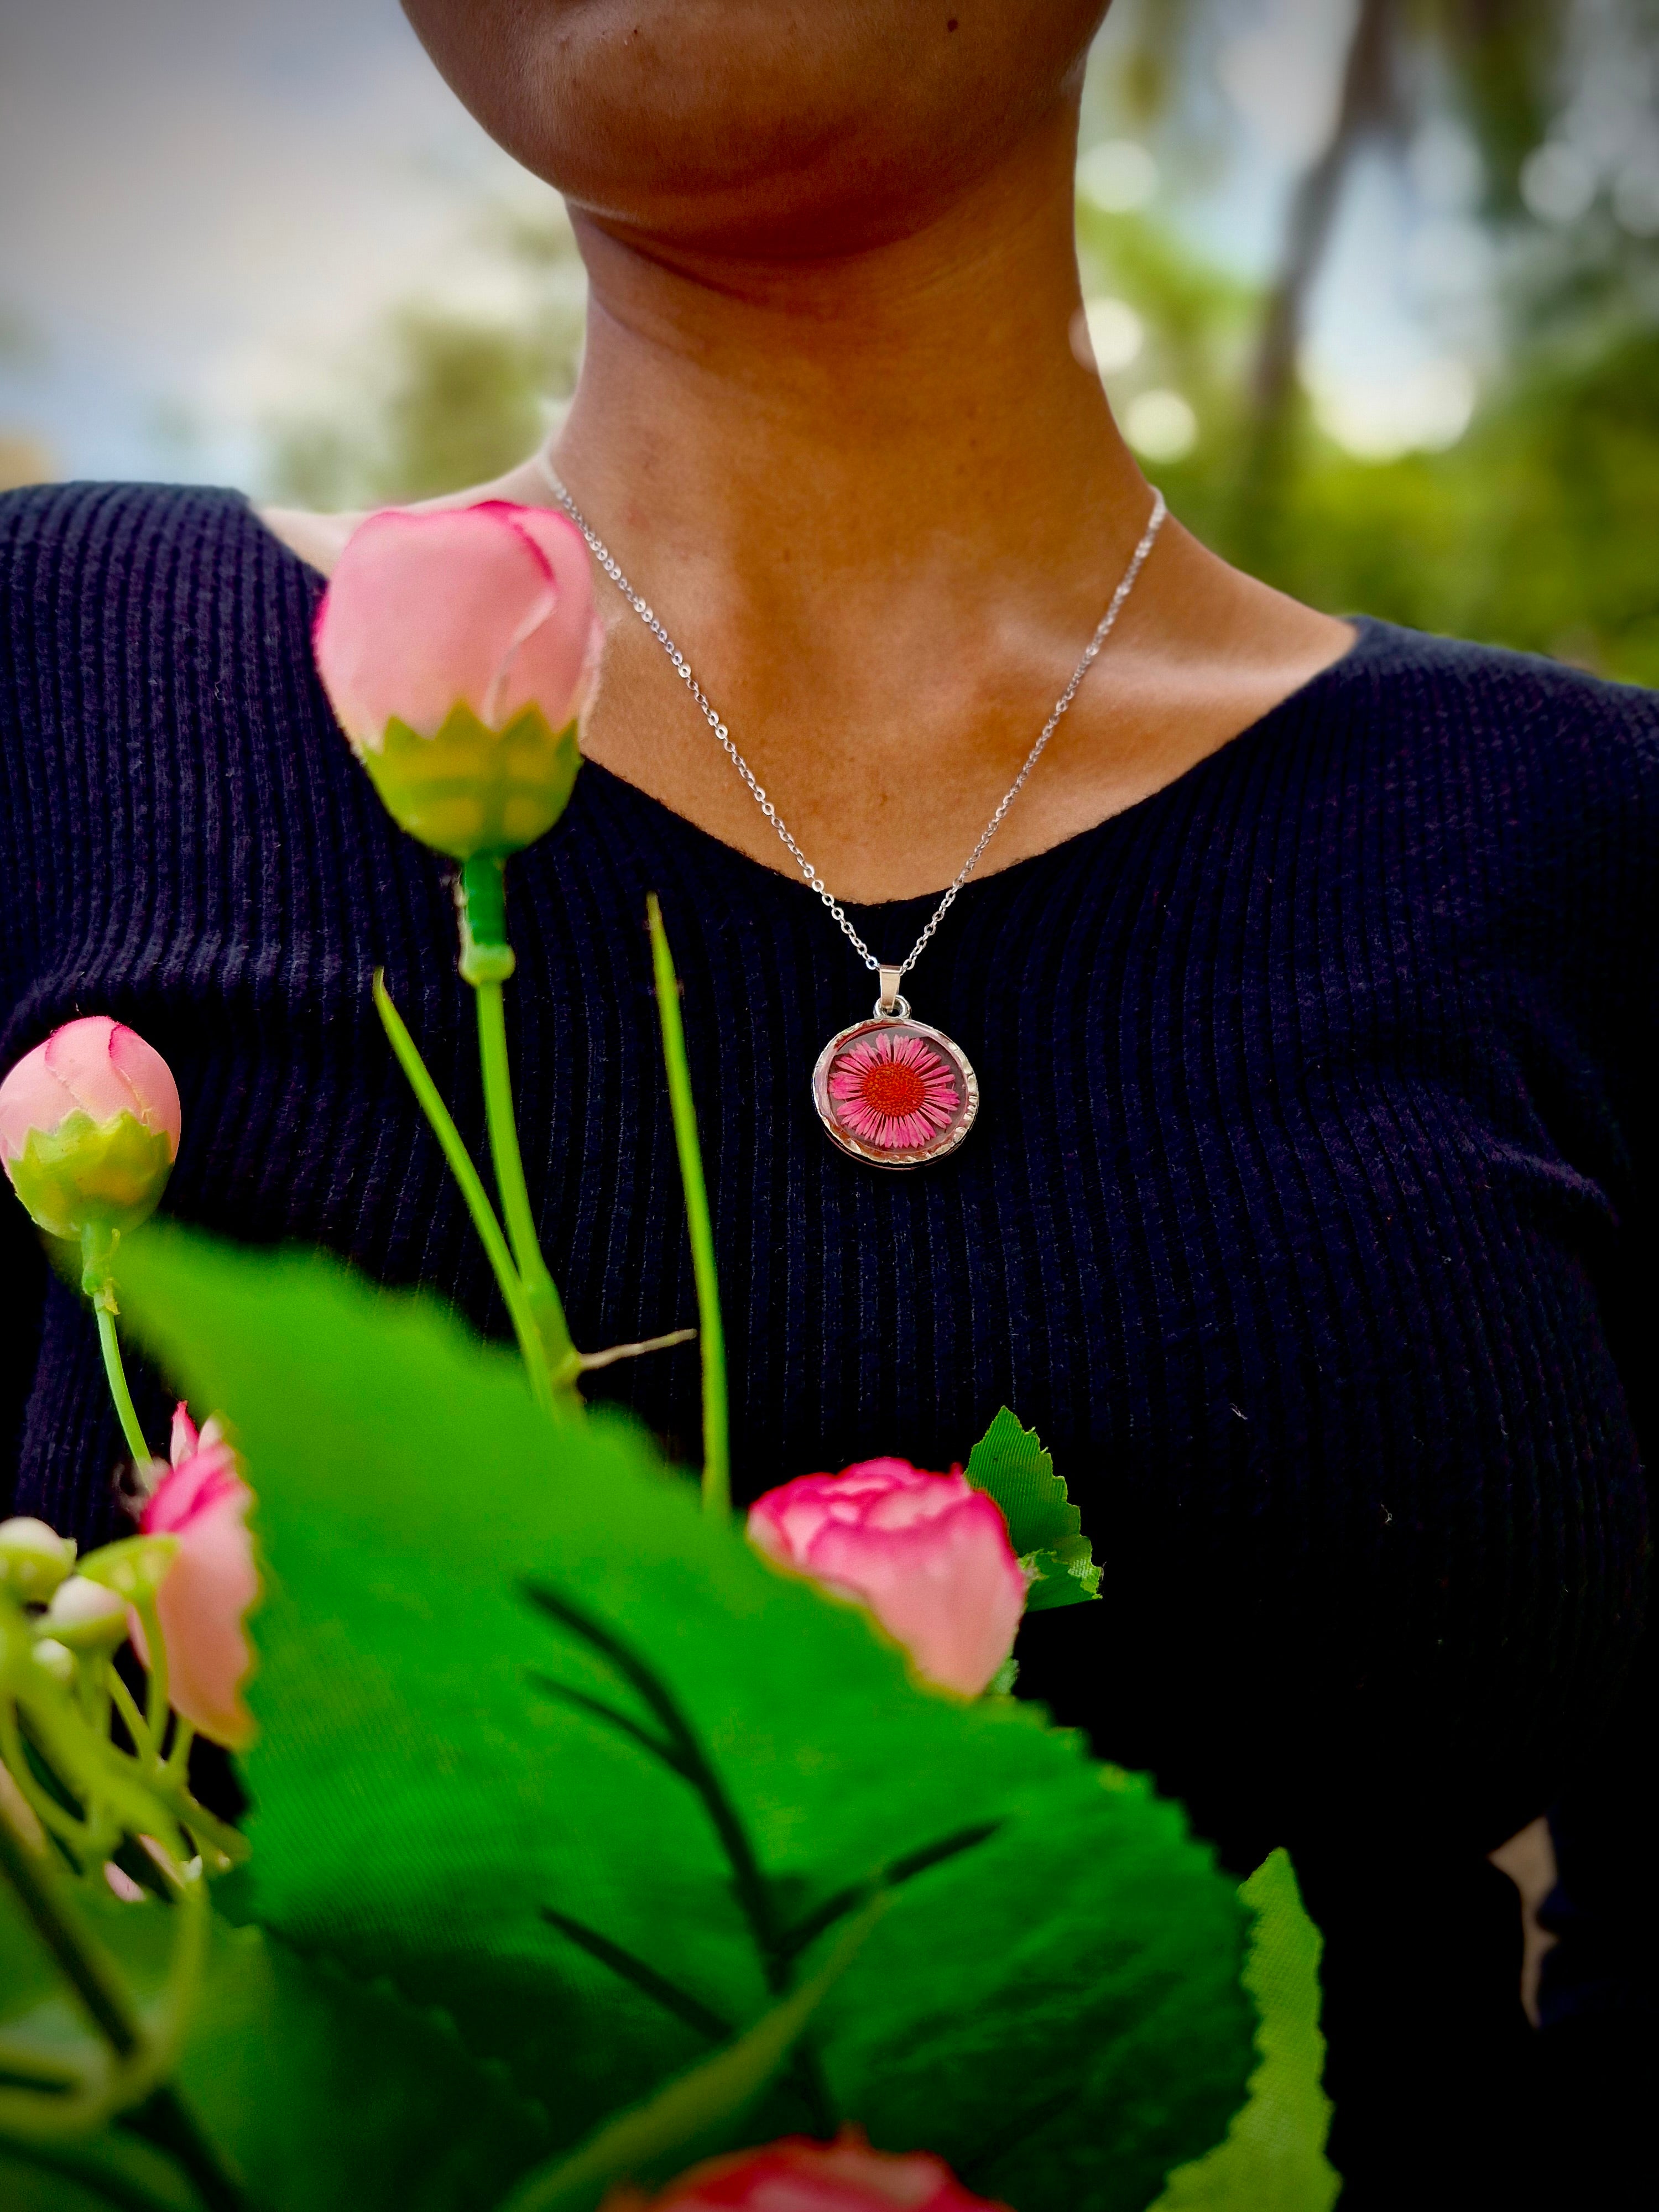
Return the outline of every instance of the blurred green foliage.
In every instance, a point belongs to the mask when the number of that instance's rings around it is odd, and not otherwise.
[[[1617,219],[1608,177],[1575,216],[1543,221],[1526,205],[1526,162],[1541,143],[1561,144],[1576,90],[1628,53],[1659,49],[1659,0],[1363,0],[1389,14],[1389,61],[1382,79],[1339,112],[1333,129],[1406,164],[1415,134],[1437,116],[1464,131],[1481,167],[1474,210],[1498,270],[1492,306],[1498,342],[1482,366],[1481,401],[1467,431],[1448,448],[1363,459],[1327,434],[1300,386],[1262,398],[1261,337],[1288,287],[1304,298],[1311,276],[1291,200],[1279,268],[1254,288],[1208,261],[1191,243],[1190,196],[1213,188],[1232,159],[1215,76],[1218,46],[1238,16],[1230,0],[1118,0],[1091,70],[1085,144],[1126,137],[1152,146],[1182,187],[1118,213],[1079,193],[1079,244],[1085,298],[1122,302],[1145,330],[1132,364],[1105,377],[1121,421],[1145,393],[1174,393],[1191,410],[1197,435],[1176,459],[1142,441],[1146,463],[1187,524],[1227,556],[1313,605],[1560,656],[1611,676],[1659,685],[1659,223]],[[560,217],[497,223],[484,245],[518,279],[522,310],[488,321],[429,304],[408,308],[386,326],[332,412],[283,425],[273,441],[270,486],[278,496],[314,506],[356,507],[425,495],[497,475],[530,451],[574,385],[582,336],[574,240]],[[1307,174],[1325,165],[1339,202],[1354,147],[1325,148]],[[1651,116],[1648,155],[1659,166],[1659,119]]]
[[[580,270],[569,224],[552,206],[543,215],[485,210],[476,240],[480,263],[501,275],[509,305],[491,313],[453,307],[434,298],[411,301],[392,314],[340,368],[330,402],[272,424],[265,488],[278,501],[317,509],[349,509],[425,498],[494,478],[523,459],[544,437],[551,412],[574,391],[584,326]]]
[[[1313,605],[1563,657],[1605,674],[1659,685],[1659,211],[1618,217],[1617,164],[1659,209],[1658,0],[1358,0],[1347,57],[1346,97],[1287,211],[1279,266],[1254,299],[1189,252],[1162,198],[1149,210],[1107,215],[1080,195],[1078,226],[1085,294],[1121,298],[1144,319],[1148,341],[1130,379],[1106,380],[1119,410],[1135,391],[1169,386],[1192,404],[1200,434],[1187,454],[1149,464],[1187,524],[1227,556]],[[1380,461],[1359,458],[1322,431],[1304,389],[1264,399],[1259,353],[1273,307],[1310,281],[1296,208],[1321,174],[1338,198],[1362,149],[1407,167],[1423,128],[1437,121],[1462,131],[1480,166],[1474,209],[1494,255],[1496,346],[1473,422],[1455,444]],[[1220,160],[1214,81],[1220,52],[1241,19],[1233,0],[1120,0],[1095,59],[1085,127],[1103,137],[1129,129],[1157,147],[1176,175],[1215,169]],[[1543,219],[1528,204],[1528,163],[1543,145],[1569,148],[1589,179],[1582,207]],[[1649,70],[1645,116],[1636,98],[1610,123],[1607,80],[1631,65]],[[1382,30],[1368,84],[1356,76],[1367,19]]]
[[[306,506],[355,506],[426,497],[496,476],[533,447],[544,429],[539,398],[550,367],[532,331],[456,318],[429,307],[410,307],[391,319],[378,349],[391,371],[379,386],[369,425],[327,415],[287,423],[278,434],[274,473],[283,496]]]
[[[1103,216],[1082,202],[1078,228],[1086,288],[1127,301],[1146,321],[1148,343],[1124,389],[1175,388],[1191,402],[1200,427],[1197,442],[1183,458],[1147,464],[1184,522],[1206,542],[1288,592],[1334,612],[1365,612],[1421,629],[1551,654],[1619,678],[1659,686],[1659,321],[1606,307],[1522,336],[1466,434],[1451,447],[1379,462],[1357,458],[1321,431],[1304,398],[1299,401],[1278,482],[1249,483],[1248,337],[1256,303],[1236,284],[1205,269],[1152,218]]]

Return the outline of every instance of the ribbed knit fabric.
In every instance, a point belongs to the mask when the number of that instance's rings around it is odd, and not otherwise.
[[[914,1175],[875,1172],[836,1153],[815,1120],[808,1077],[823,1039],[867,1011],[873,987],[809,889],[734,852],[595,766],[556,830],[509,867],[510,1018],[528,1171],[547,1251],[582,1345],[641,1339],[696,1319],[641,922],[647,891],[659,892],[677,958],[716,1223],[741,1492],[881,1452],[949,1468],[1006,1402],[1052,1447],[1104,1564],[1103,1603],[1032,1624],[1026,1676],[1116,1759],[1156,1770],[1243,1863],[1278,1840],[1303,1843],[1315,1883],[1370,1882],[1403,1834],[1429,1855],[1482,1850],[1540,1810],[1611,1715],[1645,1604],[1646,1514],[1638,1436],[1651,1352],[1659,701],[1546,664],[1367,623],[1350,656],[1162,793],[1049,852],[970,884],[910,980],[915,1012],[959,1039],[981,1074],[980,1121],[958,1155]],[[228,493],[78,485],[15,494],[1,504],[0,1064],[76,1012],[109,1012],[143,1031],[177,1073],[185,1129],[167,1211],[239,1237],[323,1242],[387,1282],[436,1285],[484,1327],[501,1327],[483,1259],[369,1006],[377,963],[471,1139],[482,1115],[445,865],[394,830],[332,722],[311,669],[307,625],[321,584]],[[19,1381],[17,1504],[90,1541],[115,1527],[110,1475],[121,1449],[86,1312],[44,1272],[15,1207],[4,1225],[19,1310],[44,1315]],[[699,1433],[695,1348],[620,1365],[595,1380],[685,1455]],[[932,900],[854,912],[878,951],[909,945]]]

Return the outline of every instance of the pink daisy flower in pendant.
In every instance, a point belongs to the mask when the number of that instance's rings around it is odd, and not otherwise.
[[[879,1030],[855,1040],[835,1059],[827,1085],[836,1121],[860,1142],[884,1150],[908,1150],[927,1146],[947,1128],[962,1103],[956,1070],[946,1058],[924,1039],[908,1033]]]

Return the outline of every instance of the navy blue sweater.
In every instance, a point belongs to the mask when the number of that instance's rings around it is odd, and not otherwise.
[[[1114,1758],[1155,1769],[1242,1863],[1268,1844],[1415,1833],[1427,1851],[1482,1850],[1539,1811],[1612,1723],[1646,1603],[1643,1449],[1652,1316],[1659,700],[1551,665],[1369,623],[1349,656],[1161,793],[1048,852],[969,884],[913,977],[915,1012],[958,1038],[980,1071],[982,1111],[958,1154],[911,1176],[878,1173],[833,1150],[814,1117],[808,1079],[823,1040],[868,1011],[872,985],[811,894],[591,765],[556,830],[509,867],[510,1012],[527,1168],[545,1245],[580,1343],[595,1347],[687,1324],[696,1307],[641,925],[647,891],[659,892],[680,970],[728,1321],[739,1492],[881,1452],[949,1468],[1006,1402],[1052,1447],[1104,1564],[1103,1602],[1031,1624],[1025,1676]],[[142,1030],[173,1066],[185,1113],[169,1212],[240,1238],[322,1242],[385,1280],[437,1285],[484,1328],[502,1327],[484,1260],[369,1006],[377,963],[471,1137],[482,1117],[445,864],[393,828],[335,726],[312,671],[307,624],[322,583],[228,493],[70,485],[0,501],[0,1065],[76,1012],[108,1012]],[[6,1416],[18,1449],[16,1504],[92,1541],[116,1525],[110,1478],[121,1449],[86,1310],[40,1264],[20,1209],[5,1210],[6,1267],[28,1322]],[[594,1381],[688,1455],[698,1433],[696,1347],[616,1367]],[[932,900],[854,911],[879,952],[908,945]]]

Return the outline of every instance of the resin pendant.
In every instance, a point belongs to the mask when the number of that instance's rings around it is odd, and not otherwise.
[[[896,993],[897,972],[884,970],[884,991],[870,1018],[836,1033],[820,1054],[812,1077],[814,1103],[830,1138],[843,1152],[875,1166],[896,1170],[919,1167],[951,1153],[966,1136],[976,1115],[980,1095],[975,1073],[963,1052],[944,1033],[911,1018],[908,1002]]]

